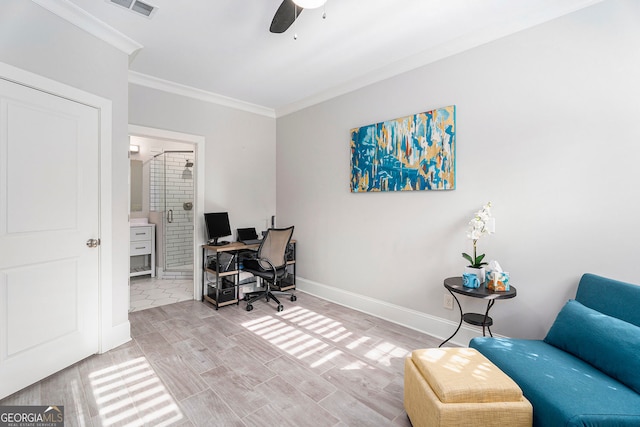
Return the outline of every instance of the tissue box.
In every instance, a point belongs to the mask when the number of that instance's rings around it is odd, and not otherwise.
[[[510,291],[509,278],[509,273],[499,271],[489,270],[486,272],[485,287],[490,290],[498,292],[503,291]]]

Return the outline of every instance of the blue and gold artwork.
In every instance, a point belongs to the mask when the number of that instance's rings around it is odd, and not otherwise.
[[[455,149],[456,143],[455,106],[449,106],[422,113],[357,128],[351,130],[351,192],[392,191],[435,190],[455,190]]]

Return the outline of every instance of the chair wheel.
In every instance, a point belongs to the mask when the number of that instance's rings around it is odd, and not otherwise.
[[[297,300],[297,297],[295,295],[291,295],[290,300],[293,302]]]
[[[246,311],[251,311],[253,310],[253,306],[251,304],[247,304],[246,309]]]
[[[278,305],[277,310],[279,312],[283,311],[284,307],[282,305]]]

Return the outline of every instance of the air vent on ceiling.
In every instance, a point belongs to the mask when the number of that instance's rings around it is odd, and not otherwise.
[[[147,3],[143,2],[139,0],[105,0],[108,2],[120,6],[149,18],[151,18],[157,9],[158,8]]]

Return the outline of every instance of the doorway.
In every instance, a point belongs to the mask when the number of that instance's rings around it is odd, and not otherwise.
[[[196,136],[130,125],[130,143],[137,153],[131,153],[132,164],[135,159],[142,163],[142,199],[141,208],[135,212],[132,199],[130,226],[137,226],[145,222],[153,227],[155,235],[155,274],[130,277],[130,312],[190,299],[200,299],[201,291],[198,285],[201,276],[197,267],[199,248],[203,242],[201,221],[203,200],[203,167],[200,160],[204,158],[204,138]],[[138,260],[131,256],[131,272],[136,269]],[[132,176],[131,189],[133,195],[135,185]]]

